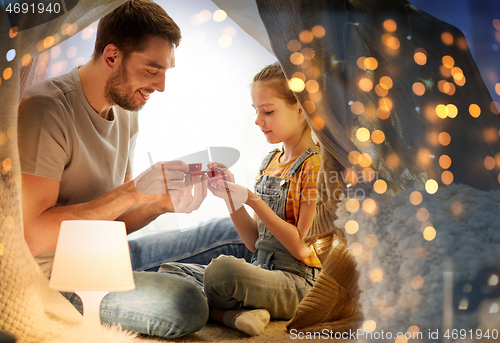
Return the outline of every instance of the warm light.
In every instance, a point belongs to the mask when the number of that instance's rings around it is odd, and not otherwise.
[[[450,32],[444,32],[441,34],[441,38],[444,44],[449,45],[453,44],[454,39],[453,36]]]
[[[427,61],[427,55],[421,52],[416,52],[414,55],[414,60],[417,64],[421,65],[425,65]]]
[[[357,115],[359,115],[363,113],[365,109],[364,110],[364,105],[360,102],[358,101],[356,101],[352,103],[350,107],[352,112]]]
[[[299,35],[299,39],[303,42],[305,43],[309,43],[313,41],[314,36],[312,32],[307,30],[303,30]]]
[[[471,116],[475,118],[479,117],[481,113],[481,109],[480,108],[477,104],[471,104],[469,107],[469,112]]]
[[[358,200],[354,199],[349,199],[346,203],[346,208],[349,212],[354,213],[354,212],[358,211],[360,206]]]
[[[417,211],[416,215],[417,219],[421,222],[424,222],[428,220],[430,215],[428,210],[425,208],[421,208]]]
[[[364,62],[366,59],[366,57],[362,56],[357,59],[357,66],[361,69],[365,69]]]
[[[424,230],[423,235],[424,239],[428,241],[432,241],[436,236],[436,230],[432,227],[428,227]]]
[[[389,37],[388,38],[386,44],[388,47],[394,50],[398,49],[400,46],[400,40],[393,36]]]
[[[423,83],[419,82],[415,82],[412,87],[413,92],[418,96],[422,96],[425,92],[425,85]]]
[[[446,107],[446,112],[447,116],[451,118],[455,118],[458,114],[458,108],[453,104],[448,104]]]
[[[411,286],[412,288],[417,290],[422,288],[424,284],[424,279],[420,276],[416,276],[412,279],[411,284]]]
[[[214,21],[219,22],[221,22],[225,20],[227,16],[227,14],[224,10],[218,9],[220,10],[216,10],[213,14],[213,17]]]
[[[19,27],[16,26],[12,27],[9,31],[9,37],[12,38],[16,37],[18,33],[18,28]]]
[[[345,227],[346,232],[350,234],[354,234],[358,231],[359,227],[359,224],[354,220],[348,220],[350,221],[346,222]]]
[[[450,56],[447,55],[442,58],[442,62],[445,67],[449,69],[450,69],[454,67],[454,59]]]
[[[362,253],[363,249],[361,244],[357,242],[350,244],[349,249],[350,253],[354,256],[358,256]]]
[[[321,38],[326,34],[326,32],[323,26],[319,25],[315,25],[311,30],[312,33],[314,37]]]
[[[30,54],[26,54],[21,58],[21,62],[23,66],[27,66],[30,62],[31,64],[31,56]]]
[[[362,207],[365,212],[369,214],[374,212],[375,211],[377,207],[376,203],[373,199],[367,198],[369,199],[364,200],[362,204]]]
[[[370,133],[369,130],[363,127],[360,127],[356,132],[356,136],[359,141],[364,142],[368,141],[370,137]]]
[[[304,61],[304,57],[301,53],[297,52],[294,52],[290,57],[291,64],[292,63],[296,65],[299,65],[303,63]]]
[[[374,58],[372,57],[368,57],[370,58],[366,58],[363,63],[364,67],[369,70],[373,70],[377,69],[378,65],[378,61]]]
[[[387,96],[388,92],[388,89],[384,88],[381,84],[377,84],[374,89],[375,89],[376,94],[381,97]]]
[[[418,161],[421,166],[425,167],[429,165],[431,161],[431,153],[428,149],[422,148],[420,150],[419,148],[417,159],[418,157]]]
[[[441,132],[438,136],[439,143],[444,146],[446,146],[450,144],[451,140],[451,136],[446,132]]]
[[[374,268],[376,269],[371,270],[369,274],[369,279],[374,283],[378,283],[383,279],[384,275],[383,271],[379,268]]]
[[[457,201],[454,201],[456,202],[453,202],[450,208],[452,214],[456,216],[458,216],[462,214],[463,212],[463,206],[461,202]]]
[[[314,128],[318,130],[322,130],[324,128],[325,124],[324,120],[318,115],[312,117],[312,124]]]
[[[388,90],[392,88],[393,86],[393,80],[388,76],[384,76],[380,78],[379,82],[381,86],[382,87]]]
[[[293,39],[287,43],[287,47],[289,51],[294,52],[295,52],[299,51],[301,47],[301,43],[297,40]]]
[[[379,194],[384,194],[387,189],[387,183],[383,180],[378,180],[374,183],[373,187],[374,191]]]
[[[371,182],[377,175],[377,174],[373,169],[368,167],[369,168],[364,168],[361,174],[362,174],[363,179],[368,182]]]
[[[378,239],[376,235],[372,234],[368,234],[365,239],[365,243],[367,247],[371,248],[375,247],[378,243]]]
[[[500,110],[499,112],[500,107],[500,103],[496,102],[497,101],[492,101],[490,104],[490,109],[493,114],[498,114],[496,115],[500,114]]]
[[[370,166],[372,162],[372,160],[371,156],[365,153],[364,153],[360,155],[358,160],[360,166],[365,168]]]
[[[410,195],[410,202],[414,205],[418,205],[422,202],[423,198],[422,194],[421,193],[417,191],[413,191]]]
[[[3,78],[6,80],[10,79],[11,75],[12,77],[12,73],[13,73],[11,68],[9,67],[10,68],[6,68],[3,73]]]
[[[387,165],[391,168],[395,169],[399,167],[400,163],[400,161],[399,157],[395,154],[390,154],[392,155],[387,156],[386,161]]]
[[[65,292],[76,292],[83,301],[84,315],[81,331],[87,334],[94,333],[98,337],[92,337],[94,342],[101,342],[102,332],[95,329],[100,327],[99,308],[102,298],[109,292],[120,292],[133,290],[135,287],[128,244],[126,234],[125,223],[116,221],[63,221],[61,224],[49,286],[53,289]]]
[[[310,80],[306,82],[305,86],[306,90],[310,93],[316,93],[319,89],[319,85],[317,81],[315,80]]]
[[[495,86],[495,91],[499,96],[500,94],[500,83],[497,83]]]
[[[202,10],[198,15],[198,20],[201,22],[205,22],[211,19],[212,17],[212,13],[210,11],[206,10]]]
[[[426,191],[430,194],[433,194],[437,192],[438,188],[438,184],[435,180],[431,179],[430,179],[425,183],[425,187]]]
[[[5,158],[2,162],[2,168],[5,172],[9,172],[11,170],[12,166],[12,162],[10,158]]]
[[[376,322],[372,320],[368,320],[364,322],[363,327],[362,327],[364,331],[368,332],[372,332],[376,330]]]
[[[404,334],[399,334],[395,340],[394,343],[407,343],[408,341],[408,340],[405,336]]]
[[[396,31],[397,27],[397,25],[395,21],[391,19],[388,19],[384,21],[383,25],[385,30],[389,32],[393,32]]]
[[[231,37],[227,35],[223,35],[219,38],[218,42],[219,46],[223,48],[226,48],[232,45],[233,40],[232,37]]]
[[[453,174],[449,171],[444,171],[441,175],[441,179],[444,184],[447,185],[451,184],[453,182],[454,178]]]
[[[444,169],[448,169],[451,165],[452,162],[451,159],[448,155],[441,155],[439,159],[439,163],[440,167]]]
[[[495,168],[496,162],[494,158],[490,156],[487,156],[484,160],[484,165],[486,169],[491,170],[494,168]]]
[[[302,92],[304,89],[305,88],[305,84],[303,80],[299,78],[292,78],[289,82],[289,86],[292,91],[297,92]]]
[[[360,89],[365,92],[367,92],[371,91],[373,87],[373,83],[370,79],[366,78],[362,78],[359,82],[358,84]]]
[[[351,164],[355,165],[359,163],[359,158],[361,154],[358,151],[354,151],[354,150],[349,153],[348,158]]]
[[[371,135],[372,141],[376,143],[376,144],[380,144],[384,142],[385,138],[385,135],[383,131],[379,130],[374,130]]]
[[[378,101],[378,105],[385,110],[388,111],[392,110],[392,100],[388,98],[383,98]]]

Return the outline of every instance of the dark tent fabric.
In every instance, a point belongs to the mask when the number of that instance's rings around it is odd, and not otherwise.
[[[361,173],[371,169],[377,174],[374,180],[358,178],[351,185],[371,188],[376,178],[387,182],[389,194],[410,188],[423,190],[428,180],[435,180],[440,188],[453,182],[484,190],[500,189],[500,179],[495,166],[500,166],[499,112],[484,83],[467,45],[467,41],[460,30],[420,10],[405,0],[256,0],[261,18],[266,28],[274,52],[289,80],[302,79],[304,90],[293,87],[322,145],[323,165],[318,184],[321,196],[317,204],[317,214],[306,241],[315,247],[323,265],[323,280],[314,287],[310,297],[306,298],[288,327],[297,329],[329,327],[341,331],[359,325],[360,309],[354,300],[357,293],[355,264],[344,243],[330,249],[332,241],[342,238],[342,231],[334,227],[337,199],[330,196],[339,185],[330,182],[329,176],[343,169]],[[327,294],[323,281],[343,292],[330,292],[331,311],[321,318],[314,314],[320,303],[315,297]],[[350,311],[338,309],[341,303],[349,303]],[[317,320],[303,320],[312,316]],[[340,293],[344,301],[339,300]]]

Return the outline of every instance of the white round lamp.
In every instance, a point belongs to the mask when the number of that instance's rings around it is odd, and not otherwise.
[[[117,221],[101,221],[71,220],[62,222],[56,249],[49,287],[56,290],[66,292],[74,292],[79,295],[82,300],[84,313],[81,333],[98,333],[96,339],[103,340],[99,314],[101,300],[109,292],[121,292],[135,289],[128,243],[126,235],[125,223]]]

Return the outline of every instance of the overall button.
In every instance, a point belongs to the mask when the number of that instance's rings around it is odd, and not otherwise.
[[[280,185],[280,186],[284,186],[286,184],[286,180],[281,180]]]
[[[263,175],[258,175],[255,177],[255,181],[257,182],[261,180],[262,176]]]

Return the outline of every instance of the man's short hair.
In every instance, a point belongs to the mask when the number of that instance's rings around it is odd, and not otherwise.
[[[131,0],[126,2],[105,16],[99,21],[93,57],[97,58],[101,56],[106,46],[110,44],[116,45],[126,59],[131,52],[143,51],[151,37],[159,37],[171,43],[177,48],[181,39],[181,32],[179,27],[160,5],[148,0]]]

